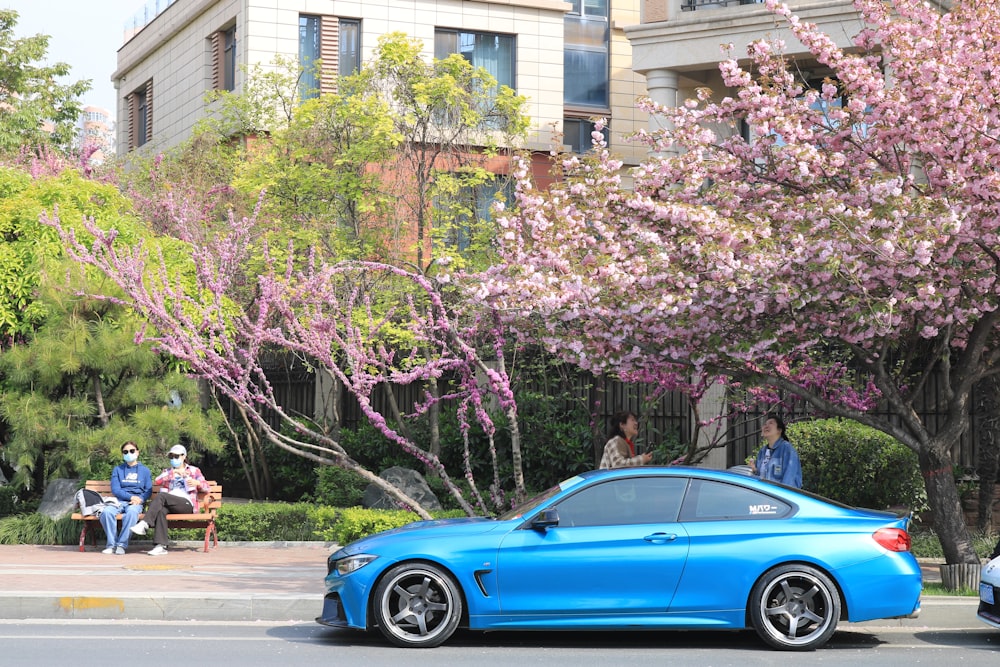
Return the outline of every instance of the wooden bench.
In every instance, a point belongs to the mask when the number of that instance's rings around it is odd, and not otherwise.
[[[213,548],[218,546],[218,535],[215,522],[217,511],[222,503],[222,486],[213,481],[207,480],[211,489],[207,492],[198,492],[199,512],[192,514],[168,514],[167,519],[171,528],[205,528],[204,551],[208,552],[211,538]],[[95,525],[100,525],[98,515],[84,516],[77,511],[70,518],[83,522],[79,543],[79,551],[85,551],[85,544],[88,534],[92,545],[96,546],[96,535],[93,529]],[[112,497],[110,480],[87,480],[84,488],[94,491],[104,497]],[[153,485],[153,496],[160,491],[160,486]],[[122,519],[120,512],[117,517],[118,521]]]

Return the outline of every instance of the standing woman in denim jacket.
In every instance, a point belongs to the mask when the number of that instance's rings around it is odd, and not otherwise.
[[[800,489],[802,485],[801,467],[800,460],[796,450],[785,437],[785,425],[781,417],[773,413],[768,413],[765,417],[761,432],[767,443],[758,453],[755,460],[751,465],[753,472],[761,479],[774,481]]]

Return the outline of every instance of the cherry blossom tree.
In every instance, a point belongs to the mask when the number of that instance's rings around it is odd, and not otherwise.
[[[593,157],[560,157],[558,183],[543,193],[532,184],[527,163],[520,166],[517,207],[502,217],[499,247],[503,262],[473,288],[475,296],[495,306],[524,332],[534,332],[552,349],[585,368],[680,387],[718,378],[770,400],[795,396],[818,413],[855,420],[892,435],[917,453],[947,563],[978,563],[963,517],[953,474],[953,449],[969,425],[971,389],[979,381],[1000,374],[998,273],[1000,269],[1000,4],[989,0],[956,0],[950,12],[940,13],[919,0],[855,0],[863,26],[852,50],[841,49],[815,26],[798,20],[783,3],[766,2],[829,75],[820,87],[808,87],[779,39],[754,41],[742,63],[732,56],[719,65],[729,92],[724,98],[704,89],[680,108],[642,107],[661,115],[663,130],[641,133],[652,153],[633,173],[635,187],[622,187],[621,165],[598,140]],[[938,424],[923,420],[916,402],[933,378],[940,379]],[[751,129],[751,141],[735,130],[742,122]]]

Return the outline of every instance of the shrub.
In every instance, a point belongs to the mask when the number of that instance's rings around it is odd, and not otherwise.
[[[339,510],[336,519],[321,530],[317,529],[313,533],[323,540],[335,542],[343,545],[369,535],[408,524],[420,519],[417,514],[403,510],[376,510],[353,507]]]
[[[13,491],[11,487],[7,486],[0,486],[0,517],[5,517],[23,512],[22,503],[17,493]]]
[[[932,528],[918,528],[910,530],[911,542],[911,551],[917,558],[944,558],[943,550],[939,538]],[[986,532],[973,532],[972,537],[973,549],[980,558],[986,558],[991,554],[997,543],[998,535]]]
[[[891,436],[853,421],[826,419],[788,425],[788,437],[797,449],[802,463],[804,488],[849,505],[878,509],[896,506],[904,506],[917,513],[927,508],[926,495],[916,454]]]
[[[319,507],[310,512],[311,523],[316,527],[314,533],[318,539],[344,545],[372,534],[403,526],[420,520],[419,516],[412,512],[401,510],[376,510],[357,507],[340,509],[327,507]],[[464,517],[465,513],[460,510],[433,511],[432,516],[437,519]]]
[[[334,466],[321,466],[316,471],[317,481],[314,495],[314,499],[317,504],[339,507],[353,507],[361,504],[368,481],[358,473]]]
[[[223,504],[218,511],[216,520],[220,540],[231,541],[306,541],[314,539],[310,523],[311,505],[303,503],[251,502],[244,504]]]

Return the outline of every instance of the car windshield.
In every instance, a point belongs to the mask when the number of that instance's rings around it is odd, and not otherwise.
[[[511,510],[498,517],[497,521],[506,521],[521,518],[532,511],[541,504],[561,491],[575,485],[583,480],[579,476],[565,480],[557,485],[552,487],[528,500]]]

